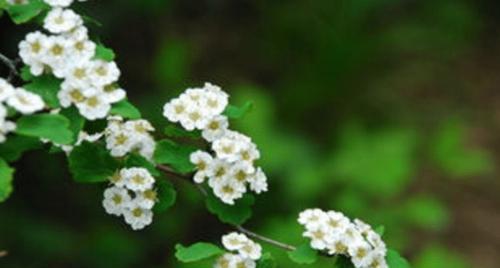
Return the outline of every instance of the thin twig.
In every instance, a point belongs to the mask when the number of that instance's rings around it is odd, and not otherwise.
[[[292,251],[296,250],[296,247],[285,243],[281,242],[275,240],[258,234],[243,227],[239,225],[234,227],[239,231],[248,235],[249,236],[280,248],[284,249],[288,251]]]
[[[275,240],[256,233],[247,229],[240,225],[233,226],[239,231],[248,235],[254,238],[283,249],[289,251],[294,251],[297,247],[281,242]],[[166,174],[184,180],[186,180],[192,184],[206,197],[208,196],[207,191],[200,184],[194,183],[191,179],[191,175],[185,175],[177,173],[169,167],[164,165],[157,165],[157,168],[162,171]]]
[[[19,76],[19,74],[16,67],[17,63],[17,60],[12,60],[0,53],[0,61],[2,62],[8,67],[10,71],[9,75],[7,79],[10,82],[14,77],[15,76]]]

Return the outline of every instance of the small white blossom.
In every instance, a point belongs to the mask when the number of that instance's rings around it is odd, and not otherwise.
[[[30,66],[30,70],[32,74],[36,76],[41,75],[46,67],[43,61],[43,55],[47,54],[48,37],[40,32],[38,31],[27,34],[24,40],[19,43],[19,55],[23,61],[26,65]]]
[[[53,33],[57,34],[70,31],[75,28],[83,24],[83,21],[80,16],[76,14],[72,9],[53,8],[46,16],[44,22],[44,28]]]
[[[92,62],[92,66],[90,75],[92,83],[97,87],[103,87],[118,81],[120,75],[120,71],[117,66],[115,62],[108,62],[101,60],[96,60]]]
[[[151,224],[153,216],[153,212],[151,210],[142,208],[137,204],[130,204],[132,205],[128,208],[124,210],[124,216],[126,223],[127,223],[131,226],[133,230],[138,230],[142,229],[148,225]]]
[[[47,4],[53,7],[67,7],[71,5],[73,1],[74,0],[44,0]]]
[[[217,115],[219,116],[215,116],[209,120],[208,121],[205,128],[203,129],[202,134],[203,138],[208,141],[212,142],[222,137],[227,130],[229,125],[227,117],[222,115]]]
[[[0,120],[0,143],[2,143],[6,141],[6,135],[16,129],[16,124],[13,122],[4,120]]]
[[[35,94],[25,90],[21,88],[17,88],[11,96],[7,100],[7,104],[15,109],[19,112],[23,114],[31,114],[41,110],[45,107],[45,105],[41,97]]]
[[[129,203],[131,199],[126,189],[119,187],[114,186],[109,188],[104,191],[104,195],[103,206],[108,214],[119,216],[123,214],[125,208]]]
[[[251,190],[258,194],[268,191],[268,187],[267,178],[265,174],[262,170],[261,168],[258,168],[256,172],[249,179],[249,185]]]
[[[157,195],[156,191],[152,190],[147,190],[143,192],[136,192],[136,196],[132,202],[136,204],[140,207],[144,209],[152,209],[155,204],[157,200]]]
[[[193,152],[190,156],[190,161],[196,166],[197,170],[193,178],[196,183],[203,183],[208,174],[211,164],[213,160],[212,156],[206,152],[204,152],[199,150],[195,152]]]
[[[235,180],[231,179],[224,179],[219,182],[215,184],[213,188],[215,196],[216,196],[223,202],[227,204],[233,205],[235,200],[241,198],[246,191],[246,188],[242,184]]]
[[[85,100],[76,104],[76,106],[82,116],[89,120],[93,120],[105,118],[108,114],[111,109],[111,105],[103,99],[102,95],[98,93],[85,99]]]
[[[241,249],[249,240],[247,236],[243,234],[235,232],[232,232],[222,237],[222,243],[225,248],[230,251],[236,251]]]
[[[14,94],[14,87],[4,79],[2,78],[0,78],[0,102],[2,102],[6,100],[11,96]]]
[[[262,248],[259,244],[254,242],[255,241],[248,240],[238,251],[241,257],[248,259],[257,260],[261,258],[262,254]]]
[[[150,174],[148,170],[143,168],[132,167],[134,168],[125,168],[120,171],[120,175],[125,179],[125,186],[129,189],[133,191],[144,191],[152,189],[153,185],[155,181],[154,177]]]

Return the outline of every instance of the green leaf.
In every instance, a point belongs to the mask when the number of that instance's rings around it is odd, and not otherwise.
[[[251,217],[252,213],[251,207],[254,203],[254,197],[249,194],[244,195],[241,199],[237,200],[234,205],[229,205],[222,202],[215,196],[211,193],[209,193],[206,199],[206,206],[209,211],[217,216],[222,222],[234,225],[240,225],[247,221]]]
[[[184,137],[191,138],[197,138],[201,137],[201,132],[197,130],[195,131],[188,131],[178,126],[173,124],[169,124],[165,129],[164,131],[165,135],[170,136],[168,137],[182,138],[186,138]]]
[[[155,204],[154,209],[155,212],[164,212],[175,204],[177,194],[172,184],[169,182],[165,180],[161,180],[156,182],[158,203]]]
[[[208,243],[200,242],[187,247],[182,246],[184,245],[178,244],[175,247],[176,251],[175,255],[178,260],[185,263],[194,262],[213,257],[223,254],[224,252],[222,249],[215,245]]]
[[[47,105],[52,108],[56,108],[60,107],[59,98],[58,100],[57,94],[60,90],[61,80],[54,77],[50,75],[41,75],[43,76],[36,77],[32,79],[32,82],[24,86],[25,89],[34,93],[41,96]]]
[[[99,59],[106,61],[110,61],[109,62],[114,60],[116,55],[112,49],[108,48],[101,44],[99,44],[96,46],[96,50],[94,58]]]
[[[123,116],[121,117],[132,119],[139,119],[141,118],[141,114],[139,110],[136,107],[126,100],[123,100],[114,104],[113,104],[110,112],[111,114],[116,115]]]
[[[296,263],[301,264],[312,264],[316,262],[317,258],[318,255],[316,250],[312,249],[308,244],[302,244],[296,248],[296,250],[289,252],[288,253],[289,258]]]
[[[194,165],[190,161],[190,154],[196,150],[197,148],[190,146],[184,145],[180,145],[170,140],[163,140],[157,143],[156,148],[154,155],[154,159],[156,163],[163,164],[168,164],[173,169],[178,172],[183,173],[188,173],[194,171]]]
[[[385,231],[385,226],[381,225],[377,227],[373,230],[382,237],[384,235]]]
[[[23,66],[20,70],[20,75],[23,80],[27,82],[32,80],[36,77],[32,75],[32,74],[29,66]]]
[[[128,167],[139,167],[146,168],[153,176],[157,177],[161,175],[161,173],[156,169],[155,165],[142,156],[136,153],[129,154],[125,162],[125,166]]]
[[[69,168],[74,180],[78,182],[87,183],[102,182],[107,181],[110,176],[112,176],[118,167],[118,163],[117,162],[102,145],[87,142],[83,142],[82,145],[75,147],[69,156],[68,160],[69,162]]]
[[[60,114],[64,116],[68,119],[70,123],[69,128],[72,131],[73,135],[73,139],[72,143],[75,143],[78,139],[78,137],[83,128],[85,124],[85,118],[81,115],[76,107],[72,106],[66,109],[61,109]]]
[[[228,105],[225,110],[223,114],[227,116],[228,118],[237,119],[241,118],[252,109],[253,105],[253,103],[251,102],[246,102],[243,106],[239,107],[231,105]]]
[[[35,149],[41,148],[42,144],[38,138],[34,138],[30,137],[15,135],[8,138],[6,142],[0,144],[0,157],[4,159],[9,162],[12,162],[17,160],[22,156],[24,152]]]
[[[390,248],[387,252],[386,260],[389,268],[409,268],[411,267],[407,260],[402,257],[399,253],[391,249]]]
[[[46,10],[50,7],[41,0],[30,0],[29,3],[22,5],[7,5],[7,11],[14,23],[19,24],[25,23],[36,17],[40,14],[45,10]]]
[[[261,258],[257,263],[257,268],[276,268],[277,266],[276,262],[269,252],[267,252],[263,254]]]
[[[24,116],[17,121],[16,133],[27,136],[34,137],[44,138],[58,144],[70,144],[73,140],[73,133],[69,129],[70,124],[69,120],[65,117],[61,115],[53,114],[39,114],[35,115]]]
[[[2,202],[6,200],[10,195],[13,190],[12,182],[13,178],[14,169],[8,166],[7,162],[4,160],[0,158],[0,202]]]

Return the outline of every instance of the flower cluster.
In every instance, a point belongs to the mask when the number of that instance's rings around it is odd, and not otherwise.
[[[207,82],[203,88],[189,88],[179,97],[165,104],[164,109],[164,117],[173,122],[178,122],[187,130],[202,130],[202,135],[205,140],[211,143],[211,149],[215,152],[215,156],[203,151],[197,151],[191,154],[190,161],[198,168],[194,178],[195,183],[203,183],[208,177],[208,183],[215,195],[225,203],[232,204],[247,192],[247,185],[257,194],[268,190],[267,179],[262,169],[254,166],[254,162],[260,158],[260,152],[250,138],[240,133],[228,129],[229,125],[227,117],[222,114],[228,103],[228,95],[218,87]]]
[[[104,195],[103,206],[108,214],[119,216],[123,216],[126,222],[135,230],[139,230],[151,224],[153,215],[152,209],[157,200],[157,192],[153,189],[155,181],[153,177],[146,168],[133,167],[122,169],[114,174],[110,179],[112,186],[105,190]]]
[[[106,137],[106,146],[108,150],[110,150],[112,156],[117,157],[122,157],[131,152],[137,151],[141,155],[147,159],[151,160],[154,152],[156,143],[150,133],[154,130],[153,126],[146,120],[141,119],[137,120],[124,121],[123,118],[117,116],[108,117],[108,125],[104,132]]]
[[[48,71],[63,81],[57,96],[62,107],[76,106],[82,116],[90,120],[102,119],[107,116],[111,108],[111,104],[121,101],[126,97],[125,91],[116,85],[120,75],[120,71],[115,62],[108,62],[94,58],[96,53],[96,44],[89,39],[87,29],[83,24],[83,19],[71,9],[64,8],[71,4],[73,0],[44,0],[53,7],[44,18],[44,28],[52,35],[47,35],[39,31],[29,33],[19,45],[19,54],[24,63],[29,66],[32,74],[38,76]]]
[[[22,88],[15,88],[9,83],[5,79],[0,78],[0,143],[5,142],[7,134],[15,130],[16,126],[14,122],[7,120],[8,111],[6,105],[14,109],[18,112],[22,114],[31,114],[39,111],[44,109],[45,104],[41,97]]]
[[[262,249],[260,245],[250,239],[244,234],[234,232],[226,235],[222,237],[222,244],[227,250],[236,253],[227,253],[218,258],[215,263],[214,268],[256,268],[256,260],[260,259],[262,255]]]
[[[371,226],[357,219],[351,222],[351,220],[339,212],[331,211],[326,212],[319,209],[307,209],[299,214],[298,222],[306,228],[304,236],[311,239],[311,247],[317,250],[325,251],[330,255],[341,254],[349,257],[356,268],[388,268],[387,264],[385,260],[387,249],[385,244],[378,233],[373,230]]]

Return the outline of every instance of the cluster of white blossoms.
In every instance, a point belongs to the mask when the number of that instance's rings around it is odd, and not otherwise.
[[[6,106],[13,108],[18,112],[22,114],[32,114],[39,111],[44,110],[45,104],[41,97],[37,95],[22,88],[16,88],[14,87],[4,79],[0,78],[0,143],[5,142],[7,134],[15,130],[16,126],[14,122],[7,120],[8,111]]]
[[[140,230],[152,223],[153,214],[152,209],[157,200],[157,194],[154,189],[155,179],[146,168],[133,167],[131,168],[124,168],[114,174],[110,179],[112,186],[104,191],[104,199],[102,203],[107,213],[116,216],[123,216],[126,222],[135,230]]]
[[[38,76],[48,71],[63,81],[57,96],[62,107],[68,107],[74,104],[78,109],[80,114],[89,120],[93,120],[105,118],[111,109],[111,105],[122,100],[126,97],[125,91],[116,85],[120,75],[120,71],[115,62],[108,62],[94,58],[96,51],[96,44],[89,39],[87,29],[83,24],[83,19],[72,10],[66,8],[74,1],[70,0],[45,0],[52,8],[44,18],[44,28],[52,34],[47,35],[39,31],[29,33],[19,45],[19,54],[24,63],[29,66],[32,74]]]
[[[146,120],[142,119],[125,121],[120,116],[110,116],[108,119],[108,125],[104,132],[106,141],[106,146],[113,157],[122,157],[131,152],[137,152],[148,160],[152,159],[156,144],[155,140],[150,133],[156,129]]]
[[[203,151],[197,151],[191,154],[190,161],[198,168],[194,178],[195,183],[203,183],[208,177],[208,183],[215,195],[225,203],[233,205],[234,201],[242,197],[247,191],[247,186],[256,193],[266,192],[268,188],[267,179],[261,168],[254,166],[254,162],[260,158],[260,152],[250,138],[229,128],[228,118],[222,114],[228,103],[229,96],[217,86],[207,83],[201,88],[190,88],[178,97],[165,104],[164,109],[164,116],[172,122],[178,122],[187,130],[201,130],[203,138],[210,143],[215,156]]]
[[[299,214],[298,222],[306,228],[304,236],[311,239],[311,247],[316,250],[325,251],[330,255],[340,254],[351,258],[352,263],[358,268],[388,268],[385,258],[387,250],[386,246],[379,234],[373,230],[371,226],[357,219],[351,222],[351,220],[339,212],[333,211],[329,211],[325,212],[320,209],[307,209]]]
[[[260,245],[250,239],[244,234],[233,232],[222,237],[222,243],[225,248],[229,251],[234,253],[227,253],[218,258],[214,264],[214,268],[256,268],[256,261],[260,259],[262,255],[262,249]]]

